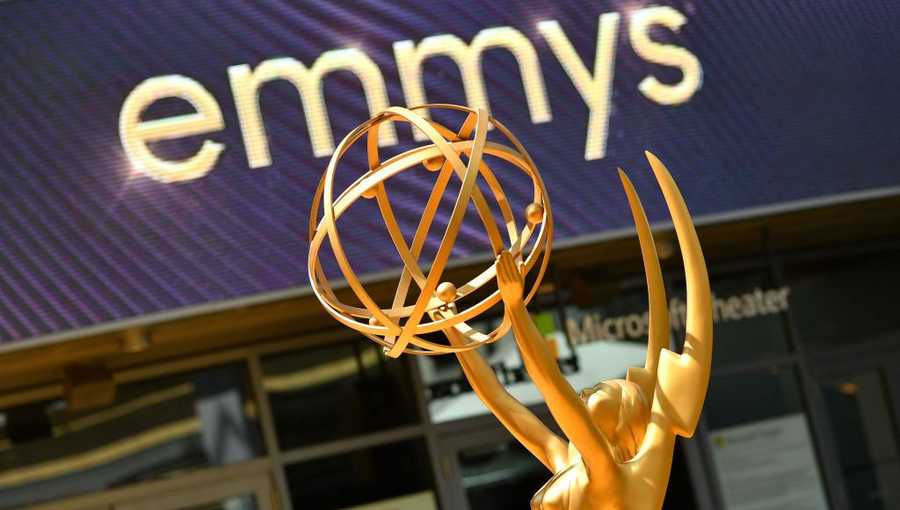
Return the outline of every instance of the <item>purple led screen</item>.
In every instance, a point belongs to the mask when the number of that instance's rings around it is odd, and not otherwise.
[[[410,2],[103,0],[84,1],[12,0],[0,5],[0,343],[35,338],[147,315],[307,286],[305,233],[312,193],[328,159],[314,153],[310,126],[323,126],[322,116],[307,118],[317,87],[298,95],[297,83],[275,78],[256,88],[270,161],[251,166],[233,81],[242,64],[251,72],[276,59],[289,58],[311,69],[319,57],[334,50],[354,49],[376,67],[388,104],[406,105],[414,81],[400,69],[430,40],[440,49],[461,48],[471,56],[475,40],[485,43],[478,66],[492,113],[520,138],[542,171],[554,209],[557,242],[628,228],[632,224],[614,168],[628,169],[653,221],[667,221],[666,211],[641,153],[649,147],[670,167],[693,213],[699,218],[855,193],[889,193],[900,185],[900,73],[897,69],[899,3],[888,0],[711,1],[707,2],[576,1]],[[206,140],[222,149],[204,175],[169,183],[149,177],[124,149],[119,118],[127,98],[147,79],[178,75],[200,85],[222,116],[199,134],[148,143],[154,159],[176,163],[196,155]],[[370,114],[360,74],[343,68],[324,74],[320,85],[334,143]],[[461,68],[446,53],[423,57],[418,73],[429,102],[466,103]],[[380,217],[367,216],[341,235],[360,274],[396,269],[396,254],[366,242],[366,232],[383,228]],[[146,105],[141,122],[198,112],[196,105],[165,96]],[[478,229],[469,229],[459,240],[455,256],[476,255],[486,246]],[[396,125],[397,144],[383,149],[390,153],[415,144],[408,126]],[[399,181],[408,190],[427,189],[427,172]],[[419,203],[400,191],[398,208],[412,218]],[[529,202],[527,182],[507,188],[514,202]],[[597,58],[598,37],[610,39]],[[358,154],[347,163],[365,164]]]

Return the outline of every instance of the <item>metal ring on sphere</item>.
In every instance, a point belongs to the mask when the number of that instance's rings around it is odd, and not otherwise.
[[[524,278],[536,265],[538,269],[534,282],[524,297],[527,304],[536,293],[548,265],[552,238],[552,214],[545,187],[531,157],[508,129],[483,111],[455,105],[431,104],[410,108],[392,107],[376,115],[353,130],[338,144],[315,193],[310,214],[308,271],[313,292],[329,314],[337,320],[383,346],[387,355],[395,357],[403,353],[432,355],[469,350],[502,337],[511,325],[505,314],[500,325],[489,333],[477,332],[466,323],[500,302],[500,292],[496,289],[480,301],[462,310],[449,312],[452,304],[487,284],[496,284],[496,267],[492,264],[464,285],[456,287],[451,304],[438,297],[437,290],[470,201],[474,204],[495,254],[505,249],[522,262],[519,268]],[[391,308],[383,309],[372,299],[353,270],[341,244],[337,221],[360,197],[376,200],[389,235],[404,265]],[[393,212],[384,182],[391,177],[421,164],[438,174],[437,179],[426,204],[411,244],[407,243]],[[497,178],[483,159],[484,154],[499,158],[511,164],[530,177],[533,187],[533,200],[529,210],[530,220],[519,230],[516,219]],[[436,255],[426,275],[419,266],[419,257],[447,185],[454,175],[461,181],[460,190]],[[381,161],[378,146],[378,129],[383,122],[407,122],[425,134],[431,143]],[[334,179],[338,163],[352,145],[367,137],[368,171],[334,199]],[[363,306],[350,306],[338,300],[325,275],[319,259],[319,251],[326,238],[348,286]],[[443,109],[464,112],[467,116],[458,130],[454,131],[417,113],[427,109]],[[439,344],[423,339],[420,335],[445,330],[456,328],[469,341],[461,346]],[[479,175],[487,183],[503,217],[508,245],[501,233],[491,208],[477,183]],[[489,124],[493,126],[511,143],[512,147],[486,139]],[[405,304],[411,284],[416,284],[421,290],[414,304]],[[454,290],[453,286],[446,286],[441,290],[444,300]],[[536,232],[538,236],[526,255],[522,252]],[[468,164],[463,163],[460,154],[467,154]]]

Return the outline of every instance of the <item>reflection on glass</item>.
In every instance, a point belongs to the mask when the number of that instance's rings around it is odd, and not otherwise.
[[[869,370],[822,382],[822,389],[832,423],[833,434],[836,442],[849,498],[854,509],[876,510],[900,508],[900,460],[898,454],[895,423],[888,403],[885,385],[879,371]]]
[[[250,495],[231,497],[223,500],[200,505],[185,507],[180,507],[176,510],[257,510],[258,506],[254,497]]]
[[[785,313],[795,301],[789,287],[779,287],[774,285],[766,269],[720,275],[714,273],[709,276],[714,296],[713,305],[714,332],[713,367],[768,358],[786,353],[788,349],[786,333]],[[674,290],[670,299],[670,319],[678,341],[682,342],[684,335],[686,306],[684,281],[677,278],[673,283]]]
[[[785,270],[792,290],[792,310],[804,342],[824,346],[850,345],[864,341],[875,342],[900,338],[900,314],[896,313],[896,289],[900,288],[900,269],[896,262],[900,254],[891,252],[852,259],[820,260],[810,263],[806,261],[788,265]]]
[[[111,405],[85,410],[70,410],[65,400],[46,401],[0,411],[0,508],[10,508],[92,491],[97,491],[145,480],[165,477],[185,470],[245,461],[260,454],[260,443],[255,406],[248,396],[246,373],[241,365],[210,368],[167,378],[124,385],[118,388],[116,399]]]
[[[549,480],[550,472],[515,440],[496,444],[467,448],[460,451],[459,461],[463,483],[471,510],[518,510],[525,507],[535,492]]]
[[[710,381],[707,398],[704,408],[707,427],[712,430],[758,421],[785,415],[805,412],[795,373],[793,368],[773,367],[766,371],[713,376]]]
[[[360,337],[344,344],[271,355],[263,359],[264,385],[269,397],[281,449],[289,449],[408,424],[417,420],[416,406],[404,363],[396,360],[387,360],[376,345]]]
[[[434,489],[428,455],[422,440],[415,440],[389,444],[324,458],[317,459],[288,466],[285,472],[294,509],[337,510],[412,494]]]

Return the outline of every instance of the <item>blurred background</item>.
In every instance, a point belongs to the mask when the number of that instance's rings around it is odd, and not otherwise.
[[[686,300],[679,248],[643,151],[649,148],[669,166],[695,219],[715,294],[715,362],[702,422],[694,439],[678,441],[666,509],[887,509],[900,507],[897,427],[900,404],[900,315],[896,311],[900,247],[900,73],[895,72],[900,4],[890,0],[709,1],[402,2],[99,0],[12,0],[0,2],[0,391],[0,509],[269,509],[468,510],[524,508],[550,474],[509,435],[472,394],[453,357],[388,359],[375,345],[331,320],[309,290],[306,255],[311,199],[330,155],[345,133],[386,106],[444,102],[486,108],[522,141],[542,173],[554,212],[554,251],[548,273],[530,307],[543,334],[555,341],[561,369],[577,389],[623,375],[645,358],[647,299],[638,246],[616,168],[622,165],[635,183],[653,225],[670,303],[672,348],[681,348]],[[364,203],[337,223],[351,263],[375,299],[390,301],[401,265],[380,218]],[[509,337],[481,350],[514,395],[551,422]],[[401,228],[411,237],[436,175],[416,167],[388,184]],[[445,279],[461,283],[493,261],[483,228],[472,214],[457,241]],[[514,169],[495,165],[517,215],[532,201],[531,183]],[[424,142],[406,124],[381,129],[382,160]],[[338,168],[337,193],[368,169],[364,147],[352,148]],[[455,196],[447,192],[422,261],[435,251]],[[433,118],[456,130],[463,118],[435,113]],[[500,319],[495,312],[473,325],[488,329]]]

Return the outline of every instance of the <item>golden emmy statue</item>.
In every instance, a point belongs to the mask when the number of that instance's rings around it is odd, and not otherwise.
[[[646,154],[670,211],[683,257],[687,287],[687,320],[683,354],[668,351],[669,319],[661,271],[650,229],[641,204],[627,176],[619,171],[636,225],[648,287],[650,326],[645,367],[628,369],[625,380],[610,380],[577,394],[560,372],[554,352],[535,325],[525,307],[537,290],[548,263],[552,234],[552,215],[547,193],[533,160],[507,128],[483,111],[452,105],[427,105],[415,108],[388,108],[348,134],[336,149],[314,197],[309,230],[309,274],[313,290],[324,307],[337,320],[383,346],[388,357],[407,353],[427,355],[455,353],[475,393],[515,438],[549,469],[553,477],[532,497],[531,508],[548,510],[657,509],[662,507],[670,472],[676,434],[689,438],[696,428],[709,381],[712,345],[711,295],[705,263],[691,218],[671,175],[655,155]],[[359,198],[375,199],[391,239],[404,265],[391,307],[381,308],[367,292],[350,265],[339,236],[338,219]],[[507,391],[475,348],[501,338],[511,326],[528,374],[545,399],[551,413],[568,440],[557,436]],[[441,280],[469,203],[473,203],[496,256],[496,262],[463,285]],[[421,165],[438,175],[411,243],[404,238],[390,203],[385,182],[389,177]],[[533,202],[520,210],[522,228],[486,158],[498,158],[522,171],[532,181]],[[431,143],[381,161],[378,148],[378,127],[385,122],[408,122],[427,135]],[[419,266],[419,258],[442,196],[453,176],[460,180],[459,192],[435,256],[426,272]],[[366,137],[369,170],[334,199],[334,177],[339,161],[354,143]],[[319,255],[326,238],[342,275],[359,302],[353,305],[342,303],[329,285]],[[504,315],[498,328],[488,332],[477,331],[466,323],[503,301]],[[456,132],[419,114],[424,108],[452,110],[466,115]],[[468,305],[475,292],[496,281],[496,290]],[[488,126],[492,126],[510,145],[487,140]],[[487,198],[492,198],[502,217],[503,235]],[[448,343],[440,343],[422,336],[442,331]],[[533,285],[525,289],[525,276],[534,271]],[[416,299],[407,299],[412,284],[419,288]],[[490,191],[487,195],[478,185],[479,177]]]

